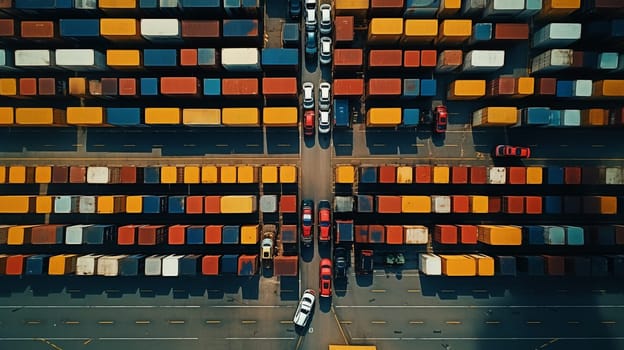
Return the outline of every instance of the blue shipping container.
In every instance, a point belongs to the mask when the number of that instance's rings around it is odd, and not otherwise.
[[[173,214],[184,214],[185,212],[185,196],[171,196],[169,197],[168,198],[168,213]]]
[[[566,234],[566,244],[569,245],[584,245],[584,230],[582,227],[574,226],[564,226]]]
[[[516,276],[516,258],[513,256],[497,256],[496,263],[496,275],[507,276]]]
[[[165,208],[167,197],[163,196],[156,196],[144,195],[143,198],[143,213],[146,214],[152,213],[150,214],[165,213]]]
[[[550,245],[565,245],[565,231],[563,227],[555,226],[543,226],[544,230],[544,240],[545,244]]]
[[[206,96],[220,96],[221,94],[221,82],[220,78],[204,78],[203,83],[203,94]]]
[[[547,214],[560,214],[562,210],[561,196],[544,196],[544,213]]]
[[[473,25],[473,31],[472,36],[470,42],[473,43],[485,41],[488,41],[492,39],[493,27],[492,23],[477,23]]]
[[[545,245],[544,232],[544,228],[540,226],[534,225],[523,226],[524,235],[525,237],[525,241],[530,245]]]
[[[107,244],[112,242],[114,238],[114,234],[116,231],[113,225],[101,225],[97,224],[88,226],[84,230],[83,234],[84,236],[84,240],[86,244],[94,244],[98,245]]]
[[[144,96],[157,96],[158,94],[158,79],[156,78],[140,78],[140,83],[141,95]]]
[[[139,7],[142,9],[154,9],[158,7],[158,1],[156,0],[139,0]]]
[[[592,276],[603,277],[609,276],[609,265],[608,260],[606,257],[602,256],[591,256],[591,274]]]
[[[177,64],[177,50],[173,49],[144,49],[143,54],[143,63],[145,67],[175,67]]]
[[[180,0],[181,6],[184,8],[205,8],[210,9],[219,10],[221,5],[221,0]]]
[[[17,9],[53,9],[57,8],[55,0],[15,0],[14,7]]]
[[[369,242],[372,243],[384,243],[385,241],[385,227],[377,225],[373,226],[369,226]]]
[[[282,29],[282,39],[284,47],[297,47],[299,43],[300,39],[299,24],[297,23],[284,23]]]
[[[296,67],[299,63],[299,53],[298,49],[286,48],[263,48],[261,56],[261,63],[263,67],[270,66],[292,66]]]
[[[551,114],[550,108],[546,107],[530,107],[522,109],[523,124],[527,126],[537,126],[546,125],[549,123]]]
[[[287,227],[283,226],[282,225],[281,234],[282,242],[285,243],[297,243],[297,231],[296,226]]]
[[[59,19],[59,32],[61,37],[100,37],[100,24],[98,19]]]
[[[615,230],[613,226],[598,226],[596,232],[595,231],[594,243],[598,245],[604,245],[609,246],[615,244]]]
[[[403,79],[403,97],[416,97],[420,95],[420,79],[405,78],[407,79]]]
[[[204,243],[204,237],[205,227],[203,226],[189,226],[186,230],[186,240],[187,244],[196,245],[200,245]]]
[[[144,263],[145,255],[139,254],[131,255],[127,257],[120,260],[119,263],[119,274],[122,276],[137,276],[139,273],[139,271],[144,271]]]
[[[361,213],[372,213],[374,207],[373,202],[374,200],[372,195],[358,195],[357,198],[357,211]]]
[[[409,128],[418,126],[420,117],[420,110],[417,108],[407,108],[403,110],[403,118],[401,126]]]
[[[336,127],[350,127],[349,104],[348,100],[344,99],[334,99],[334,121]]]
[[[354,238],[354,230],[353,221],[336,221],[336,243],[349,242],[353,242]]]
[[[138,108],[124,108],[110,107],[106,109],[106,117],[107,123],[116,126],[134,126],[141,125],[141,109],[137,107]]]
[[[160,183],[160,167],[147,167],[143,168],[144,179],[144,183],[147,184],[156,184]]]
[[[430,79],[422,79],[421,81],[420,94],[422,96],[436,96],[437,86],[436,80]]]
[[[543,256],[519,256],[518,259],[518,269],[523,272],[530,276],[540,276],[544,275],[545,271],[545,264]]]
[[[237,38],[258,37],[258,20],[252,19],[224,19],[222,22],[223,37],[226,41],[228,37],[229,38]]]
[[[241,276],[251,276],[255,275],[256,269],[255,271],[254,266],[257,266],[257,262],[255,265],[252,261],[249,260],[248,256],[242,257],[244,256],[239,256],[240,269],[238,271],[238,275]],[[256,257],[256,262],[257,260],[257,255]]]
[[[556,91],[556,96],[559,97],[571,97],[573,93],[573,81],[569,80],[557,80]]]
[[[26,259],[25,275],[39,275],[47,273],[48,269],[48,263],[50,255],[44,255],[34,255],[27,258]]]
[[[360,170],[360,182],[363,183],[377,183],[377,167],[361,167]]]
[[[201,66],[214,66],[217,64],[216,59],[216,50],[213,48],[198,48],[197,53],[198,65]]]
[[[404,17],[434,18],[439,9],[441,0],[425,0],[427,1],[419,0],[405,0],[405,6]]]
[[[222,274],[237,274],[238,270],[238,255],[232,254],[225,254],[227,255],[222,255],[220,259],[220,270]]]
[[[550,112],[548,127],[557,127],[561,126],[562,120],[562,111],[560,110],[551,110],[551,114]]]
[[[179,260],[179,270],[181,276],[196,276],[200,270],[200,266],[201,256],[199,255],[186,255]]]
[[[598,57],[597,62],[598,60],[597,67],[599,69],[617,69],[619,65],[619,54],[616,52],[604,52],[599,54],[598,53]],[[585,66],[587,66],[586,63]]]
[[[224,225],[222,231],[222,243],[225,244],[239,244],[240,230],[240,226],[236,225]]]
[[[562,167],[550,166],[546,168],[547,180],[547,184],[563,184],[564,170]]]

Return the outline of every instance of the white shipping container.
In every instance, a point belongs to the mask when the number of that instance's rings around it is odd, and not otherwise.
[[[174,277],[179,276],[179,264],[180,260],[184,255],[170,255],[162,259],[162,276],[169,277]]]
[[[598,58],[598,69],[617,69],[619,65],[619,54],[615,52],[602,52],[604,53],[599,53]]]
[[[484,17],[502,15],[509,16],[518,14],[525,9],[525,0],[490,0],[484,12]]]
[[[172,18],[170,19],[141,19],[140,23],[141,31],[141,35],[148,39],[170,39],[179,38],[181,34],[180,23],[178,19]]]
[[[486,6],[486,0],[463,0],[461,8],[462,8],[462,15],[475,16],[479,15],[482,13]]]
[[[97,9],[97,1],[95,0],[74,0],[74,8],[79,9]]]
[[[162,261],[164,257],[163,255],[154,255],[147,257],[145,260],[145,276],[159,276],[161,275],[162,267]]]
[[[103,256],[98,259],[97,271],[97,275],[102,276],[108,276],[113,277],[119,275],[119,265],[120,261],[129,255],[116,255],[114,256]]]
[[[159,0],[159,7],[162,8],[177,8],[178,6],[178,0]]]
[[[404,233],[404,238],[405,244],[427,244],[429,240],[428,228],[426,226],[418,225],[403,225]]]
[[[260,198],[260,211],[264,213],[275,213],[277,210],[277,199],[276,195],[262,195]]]
[[[419,268],[422,273],[426,275],[442,275],[442,267],[441,258],[434,254],[419,254]]]
[[[98,184],[105,184],[109,182],[109,167],[87,167],[87,183]]]
[[[565,49],[553,49],[545,52],[535,57],[531,61],[531,68],[533,74],[540,71],[548,72],[546,71],[554,71],[563,69],[567,68],[572,65],[573,59],[573,50]]]
[[[450,213],[451,211],[451,197],[449,196],[441,196],[433,195],[435,196],[431,196],[433,211],[435,213]]]
[[[92,225],[88,225],[82,224],[80,225],[71,225],[66,228],[65,239],[65,244],[70,245],[80,245],[84,243],[83,237],[83,233],[85,228]]]
[[[551,23],[536,31],[533,36],[533,47],[535,48],[558,47],[565,46],[573,43],[581,38],[581,23]]]
[[[258,48],[223,48],[221,52],[221,61],[222,65],[226,70],[237,71],[256,71],[260,70],[260,56]]]
[[[605,173],[605,179],[606,184],[622,184],[622,168],[614,167],[607,167]]]
[[[590,97],[592,96],[593,86],[592,80],[577,80],[573,81],[573,96],[580,97]]]
[[[85,213],[89,214],[91,213],[95,213],[96,207],[96,197],[94,196],[80,196],[79,199],[79,213]]]
[[[505,184],[506,182],[506,168],[504,167],[490,167],[488,168],[487,177],[487,183],[490,184]]]
[[[69,67],[73,69],[97,69],[104,66],[105,58],[103,54],[92,49],[57,49],[55,52],[55,62],[56,66]]]
[[[352,196],[335,196],[334,201],[334,211],[337,212],[353,212],[354,204],[354,200]]]
[[[463,71],[491,71],[499,69],[503,67],[505,63],[505,50],[472,50],[465,55],[463,66]]]
[[[15,50],[15,66],[51,66],[53,62],[50,50]]]
[[[580,126],[581,124],[581,111],[577,109],[567,109],[562,111],[562,126],[570,127],[573,126]]]
[[[56,196],[54,200],[54,213],[71,213],[72,203],[72,196]]]
[[[81,256],[77,258],[76,273],[78,275],[96,275],[97,261],[103,255],[88,254],[90,255]]]

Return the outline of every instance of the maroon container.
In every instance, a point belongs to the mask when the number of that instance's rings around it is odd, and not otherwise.
[[[544,257],[546,274],[553,276],[561,276],[565,275],[565,257],[561,256],[541,255]]]
[[[369,230],[369,226],[367,225],[356,225],[355,228],[355,239],[356,243],[368,243]]]
[[[15,35],[14,20],[12,19],[0,19],[0,37],[11,37]],[[0,4],[2,3],[0,0]]]
[[[470,172],[470,183],[473,184],[485,184],[487,181],[487,168],[482,166],[477,166],[475,167],[471,167]]]
[[[50,21],[21,21],[21,37],[26,38],[54,38],[54,22]]]
[[[38,78],[38,83],[39,95],[44,96],[54,96],[56,93],[56,82],[55,78]]]
[[[564,180],[565,184],[581,184],[581,168],[579,167],[565,167],[564,172]]]
[[[69,170],[70,169],[66,166],[54,166],[52,170],[52,183],[67,183],[69,178],[68,176]]]
[[[129,184],[133,184],[137,183],[137,168],[135,167],[129,166],[125,166],[121,168],[120,173],[120,183]]]
[[[488,213],[500,213],[502,209],[502,198],[499,196],[489,196],[488,199]]]
[[[86,181],[86,167],[80,167],[72,166],[71,168],[70,166],[69,177],[69,182],[72,183],[85,183]]]
[[[114,96],[118,95],[118,79],[116,78],[102,78],[101,81],[102,91],[102,95],[110,96]]]
[[[467,184],[468,182],[468,174],[469,168],[464,166],[453,166],[451,169],[452,181],[450,181],[454,184]]]
[[[552,96],[556,95],[556,79],[554,78],[538,78],[537,81],[536,85],[537,89],[537,94],[542,95],[552,95]]]
[[[37,79],[35,78],[20,78],[19,81],[19,95],[26,96],[36,96],[37,94]]]
[[[220,36],[220,28],[218,20],[182,20],[182,37],[189,38],[213,38],[218,39]]]
[[[488,82],[487,87],[487,94],[491,96],[497,96],[514,95],[516,92],[516,79],[512,77],[500,77],[496,79]]]

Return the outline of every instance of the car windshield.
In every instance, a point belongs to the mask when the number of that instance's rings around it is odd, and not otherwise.
[[[330,276],[328,275],[323,275],[322,278],[324,280],[330,280]]]
[[[304,213],[303,218],[304,223],[307,223],[311,222],[312,219],[311,214],[305,214]]]

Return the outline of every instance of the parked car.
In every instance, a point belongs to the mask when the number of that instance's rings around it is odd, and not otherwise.
[[[309,321],[311,313],[315,303],[315,291],[311,289],[306,289],[303,294],[300,300],[293,318],[294,325],[301,327],[305,327]]]
[[[306,9],[310,9],[315,10],[317,5],[317,0],[305,0],[305,5]]]
[[[331,297],[331,289],[332,267],[331,259],[325,258],[320,261],[319,281],[320,297]]]
[[[306,42],[305,51],[306,55],[310,56],[314,56],[317,52],[317,45],[316,32],[306,32]]]
[[[337,247],[334,252],[334,262],[335,278],[347,278],[347,268],[348,270],[347,261],[347,250],[343,247]]]
[[[262,229],[261,254],[261,259],[265,268],[272,268],[272,260],[274,256],[275,252],[275,238],[277,231],[276,225],[270,224],[265,224]]]
[[[314,109],[315,107],[314,85],[312,82],[305,82],[302,84],[303,94],[303,107],[306,109]]]
[[[357,274],[369,274],[373,273],[373,250],[361,250],[358,257],[357,262]]]
[[[330,107],[331,97],[331,84],[327,82],[323,82],[319,84],[320,95],[319,98],[319,106],[320,110],[329,111]]]
[[[494,150],[494,157],[506,157],[525,158],[529,158],[531,152],[529,147],[525,147],[508,145],[497,145]]]
[[[318,221],[319,227],[319,241],[324,242],[329,242],[331,238],[331,209],[330,202],[326,200],[321,200],[318,205],[319,217]]]
[[[307,32],[314,32],[316,33],[317,24],[316,13],[316,9],[310,9],[306,8],[305,13],[306,13],[305,20],[305,28]]]
[[[321,64],[327,64],[331,63],[332,55],[332,39],[328,37],[321,37],[320,42],[320,52],[319,59]]]
[[[434,108],[435,129],[434,130],[437,134],[445,133],[447,128],[448,118],[447,108],[443,105],[439,105]]]
[[[301,13],[302,6],[301,5],[301,0],[289,0],[289,14],[292,19],[297,19],[300,17]]]
[[[311,200],[303,200],[302,203],[302,242],[308,247],[311,243],[313,238],[314,202]]]
[[[310,136],[314,134],[315,124],[315,114],[314,110],[307,110],[304,115],[304,122],[303,126],[304,130],[304,135],[306,136]]]
[[[325,35],[331,33],[332,29],[331,6],[330,4],[321,4],[320,7],[320,33]]]
[[[386,259],[385,263],[388,265],[404,265],[405,261],[404,255],[403,254],[399,252],[400,253],[390,253],[386,255]]]
[[[324,134],[326,134],[330,132],[330,127],[331,129],[330,122],[330,116],[329,111],[320,111],[319,118],[319,123],[318,130],[319,128],[319,133]]]

